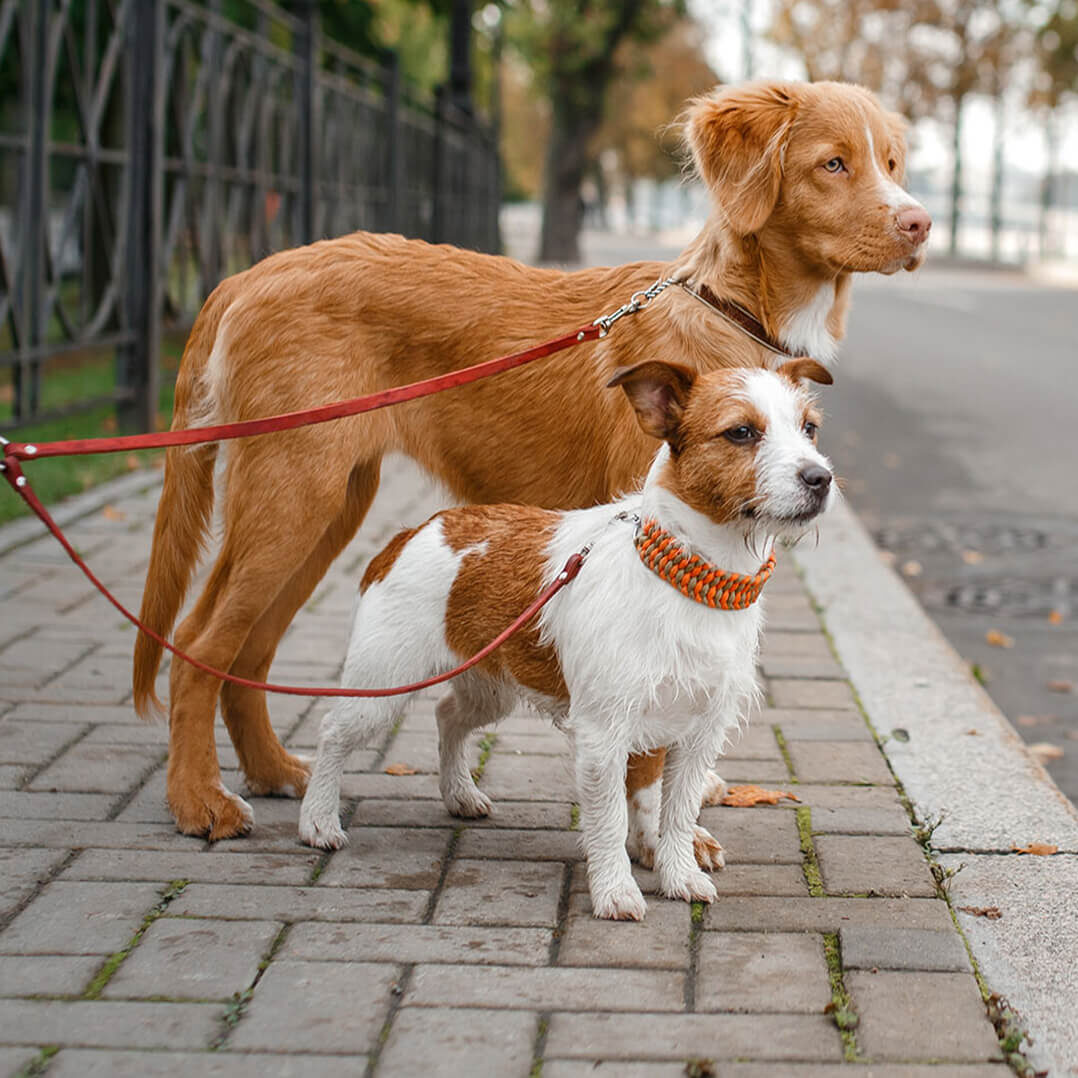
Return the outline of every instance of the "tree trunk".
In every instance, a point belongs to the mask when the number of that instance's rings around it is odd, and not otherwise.
[[[994,101],[993,157],[989,212],[991,240],[991,258],[998,262],[1001,256],[1001,235],[1003,226],[1002,195],[1004,176],[1004,130],[1005,108],[1002,88],[999,88]]]
[[[953,257],[958,255],[958,235],[960,220],[960,208],[963,190],[961,141],[964,95],[957,95],[954,99],[953,152],[953,161],[951,191],[949,254]]]
[[[574,263],[580,261],[579,236],[582,218],[581,185],[590,164],[590,143],[600,123],[601,116],[598,104],[601,100],[605,86],[592,87],[591,100],[597,103],[595,107],[583,109],[564,99],[555,99],[544,173],[544,199],[539,258],[540,262]]]
[[[1044,259],[1052,254],[1051,214],[1054,203],[1055,183],[1058,158],[1058,135],[1055,109],[1048,109],[1045,118],[1044,130],[1046,147],[1046,164],[1041,183],[1038,228],[1038,238],[1039,258]]]

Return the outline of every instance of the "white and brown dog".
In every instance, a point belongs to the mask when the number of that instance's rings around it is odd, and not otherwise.
[[[646,905],[630,870],[627,842],[626,757],[667,748],[655,866],[663,895],[689,900],[713,901],[717,890],[698,864],[695,824],[710,765],[744,715],[755,693],[755,665],[762,614],[755,600],[772,567],[775,539],[796,537],[830,504],[833,473],[815,444],[818,416],[801,379],[830,382],[828,371],[811,359],[797,359],[777,370],[733,369],[698,375],[686,367],[652,361],[619,370],[609,384],[623,388],[645,433],[664,440],[639,494],[590,509],[560,512],[514,505],[468,506],[439,513],[419,528],[400,533],[371,563],[361,585],[343,676],[344,686],[406,684],[451,669],[494,637],[556,577],[572,553],[591,543],[589,561],[571,585],[550,603],[535,623],[452,684],[437,708],[442,796],[451,814],[484,817],[492,806],[471,777],[465,747],[470,731],[500,720],[520,697],[549,713],[572,737],[591,899],[596,917],[640,920]],[[300,811],[300,837],[310,845],[333,850],[347,841],[337,814],[343,764],[354,747],[384,735],[404,707],[404,698],[340,701],[323,720],[317,761]]]

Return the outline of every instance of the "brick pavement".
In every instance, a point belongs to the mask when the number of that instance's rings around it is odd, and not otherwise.
[[[597,922],[590,915],[574,823],[572,783],[565,740],[534,714],[515,714],[473,752],[497,812],[485,822],[449,818],[437,793],[433,694],[424,695],[387,743],[354,755],[344,781],[351,845],[327,856],[297,844],[297,802],[253,797],[257,826],[247,839],[211,844],[176,834],[163,803],[166,730],[138,722],[130,708],[128,658],[132,635],[43,536],[0,558],[0,1073],[27,1075],[417,1075],[661,1078],[689,1073],[727,1078],[852,1075],[978,1078],[1009,1074],[967,957],[895,785],[813,609],[788,561],[767,587],[768,628],[761,663],[768,704],[719,766],[724,778],[793,790],[802,800],[771,807],[705,809],[703,819],[727,849],[718,902],[707,909],[650,897],[647,920],[640,925]],[[404,463],[393,462],[368,527],[333,569],[287,635],[272,676],[323,684],[336,676],[356,580],[366,559],[398,526],[424,518],[439,499]],[[71,526],[72,538],[102,576],[133,602],[141,589],[157,489],[127,494]],[[313,748],[324,703],[276,697],[270,707],[282,739],[297,750]],[[243,788],[227,738],[218,730],[226,784]],[[394,778],[383,771],[390,762],[408,763],[418,773]]]

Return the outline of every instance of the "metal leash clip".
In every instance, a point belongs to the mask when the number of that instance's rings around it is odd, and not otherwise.
[[[609,332],[614,323],[624,316],[634,314],[640,311],[662,292],[676,282],[675,278],[671,277],[666,279],[660,278],[646,290],[638,291],[631,296],[629,302],[607,316],[602,316],[596,319],[593,324],[600,327],[600,338],[605,337]]]

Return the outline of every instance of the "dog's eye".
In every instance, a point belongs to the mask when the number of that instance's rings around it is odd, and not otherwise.
[[[748,444],[755,441],[759,438],[759,432],[752,427],[747,425],[740,425],[723,432],[723,437],[735,444]]]
[[[824,163],[823,168],[830,173],[838,173],[845,170],[844,160],[840,157],[837,156]]]
[[[817,434],[818,428],[817,424],[811,421],[806,421],[803,428],[804,434],[810,439],[815,440]]]

